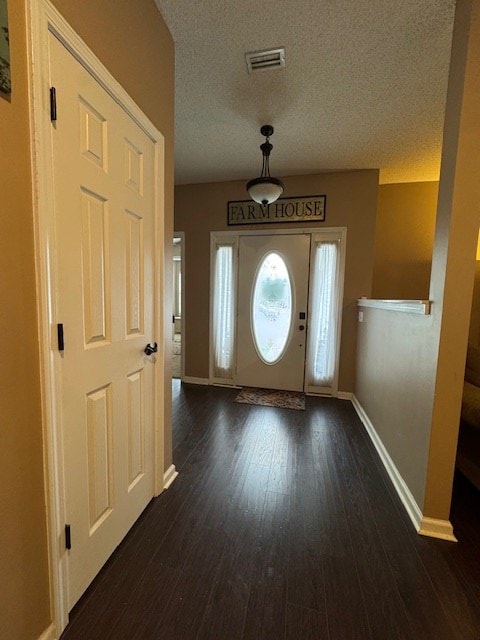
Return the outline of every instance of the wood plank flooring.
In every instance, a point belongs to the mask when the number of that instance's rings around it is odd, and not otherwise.
[[[350,402],[324,398],[307,398],[306,412],[234,403],[235,390],[174,383],[174,459],[179,475],[172,486],[149,506],[72,612],[62,640],[194,640],[368,640],[480,640],[480,497],[462,477],[457,478],[452,516],[458,545],[417,536]]]

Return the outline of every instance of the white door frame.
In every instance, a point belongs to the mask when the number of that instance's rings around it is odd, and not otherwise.
[[[282,235],[310,235],[313,241],[316,235],[336,236],[340,238],[341,247],[339,269],[339,299],[337,337],[336,370],[333,386],[333,396],[338,396],[338,379],[340,355],[340,341],[342,326],[342,317],[346,251],[347,227],[310,227],[294,229],[290,228],[286,229],[237,230],[217,231],[211,231],[210,236],[210,315],[209,340],[209,380],[204,381],[210,385],[229,386],[236,386],[236,351],[237,347],[235,338],[234,357],[235,357],[233,378],[229,380],[215,378],[213,372],[214,368],[213,335],[213,308],[214,274],[213,270],[216,244],[230,241],[236,252],[234,264],[234,276],[235,318],[238,292],[238,250],[240,236],[258,236],[263,235],[267,236]],[[322,393],[317,393],[310,388],[305,391],[308,395],[325,395]],[[235,326],[235,337],[237,330]],[[310,298],[308,304],[310,305]]]
[[[29,64],[29,103],[31,118],[34,231],[37,290],[37,305],[40,351],[40,367],[44,448],[44,466],[49,548],[50,599],[53,622],[49,637],[58,637],[68,623],[68,608],[66,596],[66,557],[64,543],[65,505],[64,469],[61,422],[60,381],[59,353],[56,342],[56,326],[57,285],[55,251],[53,158],[49,98],[49,32],[54,34],[101,86],[127,113],[154,143],[155,167],[155,282],[154,331],[159,350],[158,356],[159,364],[155,367],[154,438],[154,494],[158,495],[164,489],[164,448],[163,401],[165,349],[163,314],[161,302],[164,297],[165,252],[164,239],[164,138],[48,0],[30,0],[27,4],[27,40]]]
[[[185,321],[186,317],[185,310],[185,238],[185,232],[181,231],[179,232],[174,232],[173,237],[180,239],[180,250],[181,272],[181,326],[181,373],[180,380],[183,381],[185,374],[185,348],[184,344],[185,332]]]

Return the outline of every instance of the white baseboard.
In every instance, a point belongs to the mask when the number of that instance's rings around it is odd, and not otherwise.
[[[437,538],[454,542],[458,542],[455,536],[454,536],[452,524],[447,520],[441,520],[427,517],[423,517],[418,532],[421,535]]]
[[[211,383],[210,382],[209,378],[202,378],[198,377],[184,376],[182,380],[183,382],[191,384],[204,385],[208,385]]]
[[[348,400],[353,401],[353,394],[352,392],[344,391],[338,391],[337,394],[337,398],[340,399]]]
[[[448,520],[440,520],[423,516],[423,515],[414,497],[387,451],[376,430],[362,406],[354,394],[352,394],[352,403],[367,431],[381,459],[393,485],[403,504],[417,532],[421,535],[452,541],[457,541],[453,533],[453,528],[451,524]]]
[[[231,389],[241,390],[243,387],[235,385],[236,384],[231,384],[219,382],[211,382],[212,386]]]
[[[38,639],[39,640],[56,640],[57,638],[55,631],[55,626],[53,622],[41,635]]]
[[[168,489],[178,475],[178,473],[176,470],[175,466],[172,464],[165,472],[164,474],[163,481],[164,490]]]
[[[419,531],[422,519],[422,513],[413,495],[410,491],[404,480],[390,456],[371,421],[355,395],[352,398],[352,403],[375,447],[395,489],[401,500],[409,516],[417,531]]]
[[[305,392],[306,397],[307,396],[321,398],[335,398],[339,399],[352,400],[353,392],[333,391],[330,393],[320,393],[310,390]]]

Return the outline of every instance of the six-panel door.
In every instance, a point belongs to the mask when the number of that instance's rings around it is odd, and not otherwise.
[[[145,345],[153,339],[154,285],[154,144],[143,131],[70,54],[54,36],[50,34],[51,84],[57,88],[57,121],[52,126],[54,157],[58,322],[63,323],[65,346],[62,356],[60,382],[62,439],[65,475],[66,521],[70,524],[72,547],[68,554],[68,605],[72,607],[153,496],[154,367],[155,357],[144,355]]]

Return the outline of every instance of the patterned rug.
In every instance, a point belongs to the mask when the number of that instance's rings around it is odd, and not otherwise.
[[[276,407],[299,410],[305,410],[305,396],[302,392],[297,392],[244,387],[235,399],[236,402],[243,403]]]

